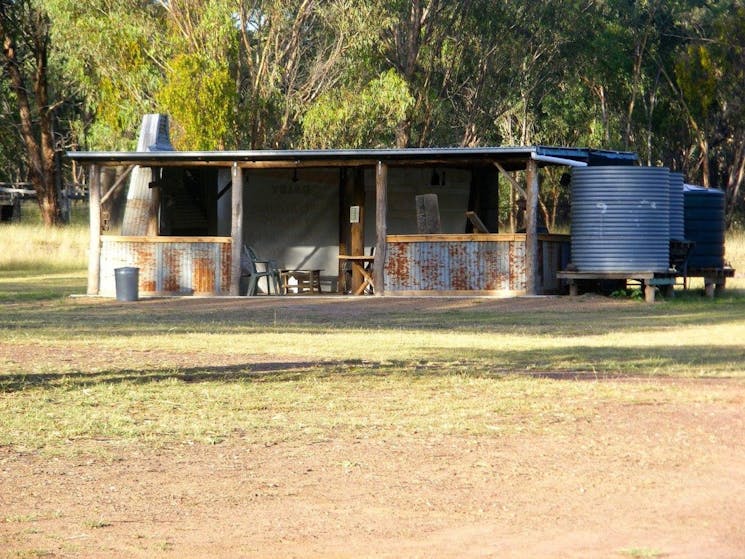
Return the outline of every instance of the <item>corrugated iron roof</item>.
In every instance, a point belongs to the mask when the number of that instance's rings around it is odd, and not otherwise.
[[[374,165],[380,161],[389,165],[461,165],[488,164],[492,161],[499,161],[506,169],[522,169],[533,154],[583,161],[589,160],[614,162],[623,161],[633,162],[637,160],[636,153],[576,148],[537,146],[518,147],[480,147],[470,148],[458,147],[436,148],[292,150],[196,151],[101,152],[87,152],[75,151],[67,152],[67,158],[83,163],[110,165],[134,164],[145,166],[192,166],[207,165],[226,166],[234,162],[243,167],[329,167]]]

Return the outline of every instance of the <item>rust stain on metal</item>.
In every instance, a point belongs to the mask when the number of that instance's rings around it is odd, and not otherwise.
[[[146,294],[152,294],[157,292],[156,271],[156,267],[154,249],[151,245],[147,245],[139,243],[128,243],[122,248],[127,248],[132,253],[133,265],[140,269],[139,276],[139,287],[140,291]]]
[[[162,257],[162,262],[163,284],[161,290],[166,293],[179,293],[181,290],[181,285],[179,279],[179,271],[180,258],[179,249],[172,245],[167,245],[162,247],[163,252]]]
[[[220,251],[220,285],[222,294],[227,294],[229,291],[231,278],[232,248],[230,244],[226,243],[220,245],[219,249]]]
[[[499,240],[495,241],[469,240],[446,241],[434,240],[430,242],[418,240],[417,242],[393,242],[388,245],[388,259],[386,265],[386,288],[397,291],[445,291],[449,292],[466,291],[519,291],[525,288],[524,240]]]
[[[468,244],[472,243],[455,242],[449,243],[444,247],[447,252],[449,279],[449,284],[446,289],[462,291],[474,288],[469,278],[476,278],[478,270],[474,270],[472,263],[469,258]]]
[[[509,248],[510,244],[509,241],[500,241],[496,243],[497,247],[496,252],[496,266],[497,268],[495,277],[496,283],[490,287],[495,290],[509,290],[510,282],[510,268],[511,266]]]
[[[437,250],[439,243],[418,243],[415,245],[421,249],[418,254],[413,254],[415,260],[411,263],[419,268],[420,272],[420,284],[422,290],[440,290],[444,289],[441,280],[441,275],[444,270],[442,258],[438,258]]]
[[[525,289],[526,285],[526,280],[525,273],[526,269],[525,254],[525,241],[511,241],[509,251],[510,255],[509,284],[509,289],[513,291],[521,291]]]
[[[387,246],[387,255],[385,267],[386,278],[388,283],[387,287],[391,289],[407,289],[411,284],[411,277],[410,256],[408,251],[409,243],[389,243]]]
[[[193,288],[195,293],[206,294],[214,294],[216,281],[215,275],[219,272],[216,264],[212,259],[203,257],[198,257],[194,259],[193,272]]]
[[[479,266],[478,267],[479,272],[482,279],[479,283],[479,289],[490,290],[497,290],[499,265],[498,256],[498,243],[490,242],[479,250],[477,257]]]
[[[230,264],[231,244],[222,242],[186,242],[177,240],[171,241],[164,237],[159,237],[151,242],[145,239],[134,242],[103,239],[102,246],[101,271],[103,280],[101,294],[114,295],[114,269],[123,266],[134,266],[139,268],[139,291],[144,294],[226,294],[229,288],[230,278]]]

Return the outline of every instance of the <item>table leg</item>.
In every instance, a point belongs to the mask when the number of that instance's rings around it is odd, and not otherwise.
[[[370,273],[365,269],[363,265],[357,262],[353,262],[353,267],[357,269],[362,277],[362,282],[360,286],[354,291],[354,295],[362,295],[367,287],[368,285],[374,289],[373,279]]]

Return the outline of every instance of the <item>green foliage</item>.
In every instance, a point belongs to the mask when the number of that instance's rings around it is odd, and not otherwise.
[[[98,0],[44,0],[53,20],[53,33],[54,55],[63,67],[64,79],[73,83],[79,88],[82,101],[82,111],[78,118],[83,126],[72,126],[79,134],[74,143],[88,149],[133,149],[136,144],[139,125],[143,114],[154,111],[153,94],[161,80],[162,57],[168,52],[164,38],[162,11],[152,2],[145,0],[102,1]]]
[[[15,99],[6,82],[0,79],[0,182],[15,182],[23,179],[23,168],[22,161],[17,155],[23,151],[23,146],[19,135],[11,132],[16,129],[18,119],[13,107]]]
[[[745,75],[745,7],[742,0],[700,1],[557,0],[550,2],[470,0],[466,2],[381,0],[27,0],[48,12],[51,22],[50,80],[54,107],[59,107],[55,127],[59,146],[87,149],[132,149],[143,113],[169,111],[177,146],[190,149],[434,145],[563,144],[638,151],[643,161],[682,170],[691,183],[704,180],[727,189],[730,223],[745,213],[742,162],[745,157],[745,103],[742,85]],[[28,171],[17,155],[22,148],[15,131],[17,106],[3,74],[0,87],[0,177],[19,178]]]
[[[415,102],[405,82],[395,70],[388,70],[359,91],[345,90],[330,91],[323,95],[308,109],[303,118],[304,145],[314,148],[351,148],[391,146],[395,140],[393,133],[396,125],[406,118]]]
[[[679,59],[675,67],[676,80],[681,89],[685,101],[695,117],[706,120],[715,104],[718,87],[718,82],[723,78],[722,73],[716,65],[710,49],[705,45],[689,45]]]
[[[173,119],[173,142],[176,149],[195,150],[219,150],[231,145],[230,136],[234,126],[233,118],[235,102],[235,91],[233,82],[226,68],[196,54],[183,54],[177,56],[171,63],[163,86],[157,94],[157,100],[161,111],[170,114]]]

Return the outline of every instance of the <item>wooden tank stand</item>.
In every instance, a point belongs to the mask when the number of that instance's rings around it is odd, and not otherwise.
[[[707,297],[713,298],[715,294],[719,294],[724,290],[726,283],[726,278],[734,278],[735,270],[728,266],[721,268],[686,268],[684,278],[684,288],[687,288],[687,279],[691,277],[701,277],[704,279],[705,293]]]
[[[667,273],[657,273],[649,271],[631,272],[590,272],[568,271],[559,271],[556,278],[567,280],[569,286],[570,296],[578,296],[578,286],[577,282],[580,280],[630,280],[639,281],[642,286],[646,303],[654,303],[656,291],[658,287],[664,288],[666,294],[670,294],[675,284],[677,274],[673,272]]]

